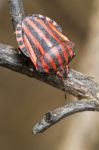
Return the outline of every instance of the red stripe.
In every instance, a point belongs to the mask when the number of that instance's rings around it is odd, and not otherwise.
[[[25,25],[24,23],[23,29],[26,34],[30,37],[32,41],[35,45],[35,47],[37,47],[40,51],[43,56],[45,52],[44,51],[41,45],[38,41],[32,34],[29,30]]]
[[[62,43],[53,33],[43,22],[42,20],[35,18],[35,19],[39,24],[43,26],[43,27],[50,35],[52,37],[61,45],[62,45]],[[62,46],[62,51],[64,51],[64,57],[68,65],[68,57],[66,52],[64,46]]]
[[[69,41],[69,39],[56,29],[56,28],[49,20],[48,23],[52,30],[53,30],[65,41]]]
[[[48,44],[50,42],[49,39],[47,39],[42,31],[38,29],[38,27],[30,19],[27,19],[28,24],[34,29],[35,29],[35,31],[39,34],[39,37],[41,33],[41,36],[45,41]],[[62,61],[61,58],[59,54],[57,56],[58,50],[54,48],[54,53],[55,53],[55,50],[56,50],[56,57],[60,65],[62,65]],[[63,46],[61,46],[62,47],[63,54],[66,61],[68,63],[68,57],[67,58],[66,51],[63,50],[64,48]],[[54,38],[56,37],[53,36],[53,34],[51,34]],[[42,66],[45,67],[45,65]],[[60,42],[57,38],[58,41]],[[47,29],[47,28],[46,29]],[[48,30],[47,30],[48,31]]]
[[[67,53],[63,45],[60,44],[61,49],[64,56],[64,58],[67,64],[68,64],[68,58]]]
[[[44,23],[42,20],[35,18],[35,19],[39,24],[43,26],[43,27],[50,35],[51,36],[58,42],[60,43],[60,40],[55,36],[54,35],[52,31],[50,30],[49,29]]]
[[[49,69],[47,65],[44,60],[45,59],[40,59],[42,64],[42,66],[45,71],[45,72],[49,73]]]
[[[70,42],[70,40],[60,32],[58,31],[52,23],[48,22],[49,26],[58,34],[61,38],[69,42]],[[73,52],[71,48],[64,42],[64,43],[66,46],[67,48],[68,46],[68,50],[71,57],[73,57]]]
[[[70,42],[70,40],[60,32],[58,31],[52,23],[48,22],[49,26],[60,36],[63,40]],[[72,49],[68,46],[68,43],[67,45],[64,41],[64,43],[68,49],[71,59],[73,57],[73,53]],[[66,56],[67,54],[65,52],[65,59],[67,62],[68,65],[68,57]],[[65,48],[63,47],[62,45],[63,49]]]
[[[68,49],[70,57],[72,58],[74,54],[73,53],[72,49],[68,44],[64,43]]]
[[[51,65],[53,68],[55,72],[57,69],[56,65],[54,61],[48,53],[46,53],[45,56],[48,60],[48,61]]]
[[[31,39],[34,43],[36,43],[39,48],[42,49],[41,45],[39,43],[31,33],[25,25],[24,28],[23,28],[25,32]],[[37,57],[36,56],[34,52],[32,47],[30,48],[29,49],[31,56],[31,60],[33,60]],[[45,71],[48,70],[48,67],[46,63],[44,62],[43,61],[42,66],[45,70]],[[34,63],[34,60],[33,62],[37,69],[37,64]],[[30,42],[29,45],[31,46]],[[28,47],[28,44],[27,45]],[[32,58],[33,57],[35,58]]]
[[[32,21],[28,18],[26,19],[28,24],[37,32],[40,37],[44,40],[47,45],[49,45],[50,48],[52,44],[50,41],[45,35],[33,22],[34,21]]]
[[[19,30],[17,31],[16,29],[16,34],[20,34],[20,37],[18,38],[17,39],[18,42],[21,41],[27,45],[24,45],[24,44],[20,46],[19,44],[19,46],[21,50],[25,47],[27,47],[27,48],[29,52],[30,57],[37,70],[38,70],[38,67],[36,61],[37,61],[36,56],[33,50],[33,48],[32,48],[30,43],[27,37],[26,36],[25,34],[23,38],[22,39],[21,30]],[[25,25],[24,28],[23,28],[26,33],[26,34],[31,35],[29,36],[33,38],[31,39],[38,44],[39,47],[39,44],[37,40],[33,37],[32,36],[30,33],[27,27]],[[42,66],[46,72],[49,72],[47,64],[43,61],[45,60],[42,61]],[[18,26],[19,28],[19,25]]]
[[[32,48],[30,43],[29,42],[28,38],[24,35],[24,41],[28,50],[29,50],[30,57],[32,61],[36,68],[37,70],[36,57],[36,56]]]
[[[51,63],[54,70],[56,71],[57,70],[56,65],[54,61],[50,56],[46,54],[47,57],[49,61],[50,64]],[[27,28],[26,26],[24,29],[30,38],[34,41],[33,36]],[[58,62],[59,60],[60,65],[62,65],[62,62],[60,56],[57,56]],[[43,63],[42,65],[44,69],[46,65],[47,67],[47,65]],[[34,44],[36,42],[35,40]],[[57,49],[56,48],[56,50],[57,50]],[[52,62],[50,62],[50,61],[51,61]],[[48,67],[47,68],[48,70]]]
[[[58,51],[57,48],[53,47],[51,50],[51,53],[54,54],[58,61],[61,67],[62,65],[62,60]]]

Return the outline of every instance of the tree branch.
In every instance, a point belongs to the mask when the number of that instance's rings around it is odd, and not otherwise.
[[[64,90],[64,87],[62,83],[59,78],[58,78],[56,74],[49,75],[49,74],[44,73],[40,73],[36,71],[31,61],[26,57],[23,54],[19,53],[19,50],[7,45],[0,44],[0,65],[4,67],[6,67],[12,70],[29,76],[29,77],[33,77],[37,79],[53,86],[61,90]],[[64,83],[66,92],[67,92],[77,97],[89,99],[94,99],[99,100],[99,84],[95,82],[88,77],[74,70],[70,69],[68,76],[68,78],[63,81]]]
[[[76,113],[86,111],[99,111],[99,102],[97,102],[94,100],[87,101],[83,99],[84,100],[78,101],[76,101],[66,105],[62,107],[60,107],[56,109],[45,114],[41,120],[33,127],[32,131],[34,134],[42,132],[49,128],[51,126],[55,124],[61,120],[62,119]]]
[[[90,99],[90,101],[80,100],[82,101],[77,101],[62,107],[60,107],[55,110],[51,112],[46,113],[46,114],[42,120],[36,124],[37,125],[33,128],[33,132],[36,133],[43,131],[54,124],[61,120],[63,118],[75,113],[85,111],[99,111],[99,84],[95,82],[81,73],[71,69],[69,71],[68,78],[66,79],[64,79],[63,84],[61,81],[57,76],[56,74],[52,74],[40,73],[36,71],[31,61],[25,56],[21,53],[19,53],[19,50],[7,45],[0,44],[0,65],[4,67],[8,68],[12,70],[29,76],[29,77],[33,77],[37,79],[53,86],[59,89],[64,90],[65,88],[65,91],[81,99]],[[14,28],[15,30],[16,25],[24,16],[24,12],[22,2],[21,0],[9,0],[10,8],[10,12],[12,19]],[[91,100],[92,98],[93,100],[93,101]],[[63,85],[64,82],[64,87]]]
[[[47,129],[62,119],[70,115],[78,112],[87,111],[99,111],[99,102],[98,104],[99,96],[99,84],[98,84],[89,78],[82,74],[78,72],[71,69],[69,72],[68,77],[68,78],[63,81],[64,83],[66,92],[67,92],[77,97],[89,99],[94,99],[93,101],[89,101],[85,100],[77,101],[62,107],[60,107],[56,109],[51,112],[46,113],[46,114],[42,120],[35,125],[33,129],[33,133],[36,133],[41,132]],[[59,89],[64,90],[64,87],[62,83],[58,77],[54,74],[53,75],[43,74],[36,71],[33,65],[30,60],[27,59],[23,54],[19,53],[18,49],[15,49],[10,46],[0,44],[0,65],[4,67],[8,68],[12,70],[29,76],[29,77],[33,77],[37,79],[53,86]]]
[[[22,20],[22,18],[26,17],[25,16],[25,13],[24,12],[22,0],[9,0],[10,16],[11,15],[13,27],[14,29],[15,30],[17,23]]]

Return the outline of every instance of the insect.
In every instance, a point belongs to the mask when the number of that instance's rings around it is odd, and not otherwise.
[[[16,33],[16,38],[20,49],[26,56],[30,58],[37,71],[42,72],[50,73],[53,72],[57,74],[58,76],[62,78],[67,76],[68,74],[68,65],[75,55],[74,44],[65,36],[62,33],[61,27],[54,21],[46,16],[40,15],[37,14],[37,15],[28,16],[18,23],[15,33]]]

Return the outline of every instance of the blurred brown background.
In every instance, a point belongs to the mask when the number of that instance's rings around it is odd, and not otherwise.
[[[51,128],[45,132],[41,134],[36,135],[32,135],[31,129],[33,124],[46,112],[53,109],[66,103],[64,99],[64,94],[63,92],[43,83],[36,80],[9,70],[5,68],[0,67],[1,71],[0,72],[0,149],[3,150],[60,150],[99,150],[99,114],[94,112],[88,112],[74,115],[65,119]],[[89,76],[95,77],[95,80],[99,82],[99,71],[98,67],[99,61],[99,1],[97,0],[51,0],[23,0],[26,14],[31,14],[36,13],[42,14],[48,16],[53,19],[61,25],[65,34],[75,43],[78,50],[77,55],[75,59],[72,64],[72,67],[79,71],[83,72]],[[12,28],[11,20],[9,15],[8,2],[7,0],[0,0],[0,43],[12,45],[17,46]]]

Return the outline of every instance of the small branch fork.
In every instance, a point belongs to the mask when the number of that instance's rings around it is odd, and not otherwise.
[[[34,134],[42,132],[62,119],[78,112],[89,111],[99,111],[99,84],[95,82],[90,78],[74,70],[70,69],[69,71],[68,78],[63,81],[64,83],[66,92],[67,92],[72,95],[77,97],[81,101],[77,100],[64,106],[58,108],[45,114],[43,118],[38,122],[36,124],[33,128],[32,131]],[[51,74],[49,75],[45,73],[40,73],[36,71],[33,65],[29,59],[21,53],[20,54],[18,48],[14,48],[10,46],[6,45],[0,44],[0,66],[5,67],[14,71],[21,73],[30,77],[35,78],[46,83],[51,85],[59,89],[64,91],[64,87],[62,83],[58,77],[54,74]],[[25,15],[23,7],[22,2],[21,0],[9,0],[10,12],[10,13],[12,20],[13,25],[15,30],[17,24]]]

